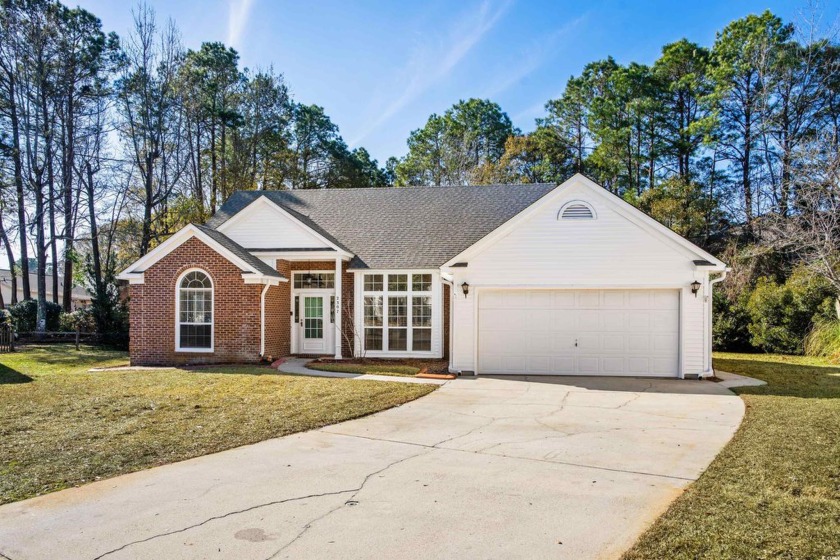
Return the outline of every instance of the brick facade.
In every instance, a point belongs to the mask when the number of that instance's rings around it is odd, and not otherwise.
[[[443,326],[442,330],[443,344],[443,353],[442,358],[447,359],[449,358],[450,332],[450,302],[452,287],[442,282],[441,288],[443,293],[442,304]]]
[[[238,362],[256,362],[259,358],[260,336],[260,294],[264,286],[244,283],[241,270],[198,239],[193,237],[144,271],[144,283],[130,285],[131,306],[130,321],[130,353],[132,365],[151,365]],[[181,273],[191,268],[198,268],[206,271],[212,280],[214,288],[214,351],[210,353],[175,352],[176,283]]]
[[[260,313],[261,295],[266,286],[259,284],[245,284],[240,269],[196,238],[191,238],[145,271],[143,284],[130,284],[131,307],[130,322],[130,353],[132,365],[176,365],[206,363],[253,362],[260,360]],[[204,270],[212,278],[214,289],[214,352],[175,352],[176,324],[176,283],[181,273],[192,268]],[[271,360],[291,354],[291,298],[294,272],[313,270],[335,270],[335,261],[292,262],[277,259],[276,269],[290,280],[268,288],[265,294],[265,326],[264,357]],[[341,304],[343,325],[341,333],[342,356],[353,357],[354,335],[353,317],[354,305],[354,274],[348,270],[349,263],[343,262]],[[442,330],[443,358],[449,356],[450,308],[450,287],[444,284],[442,302],[443,326]]]

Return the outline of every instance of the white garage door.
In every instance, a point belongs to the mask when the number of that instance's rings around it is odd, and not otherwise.
[[[478,372],[484,374],[613,375],[638,376],[677,376],[679,355],[679,292],[675,290],[495,290],[479,292],[479,311]]]

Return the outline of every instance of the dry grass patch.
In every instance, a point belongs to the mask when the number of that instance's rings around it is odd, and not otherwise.
[[[126,353],[84,348],[78,353],[70,346],[58,345],[45,347],[29,347],[18,353],[0,355],[0,503],[10,502],[120,474],[190,458],[363,416],[413,400],[434,390],[435,386],[280,375],[265,366],[221,366],[190,370],[168,370],[87,372],[89,368],[126,364]]]
[[[736,435],[704,473],[624,556],[624,560],[649,559],[710,559],[733,558],[827,559],[840,556],[840,367],[832,367],[825,360],[807,357],[718,353],[715,359],[715,368],[766,380],[768,386],[734,389],[746,401],[746,416]]]

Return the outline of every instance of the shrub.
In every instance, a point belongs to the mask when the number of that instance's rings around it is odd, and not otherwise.
[[[37,313],[38,305],[36,300],[30,299],[9,306],[7,308],[12,318],[15,328],[19,332],[35,332],[37,325]],[[57,331],[59,328],[59,322],[62,309],[60,305],[48,301],[46,304],[46,331]]]
[[[69,313],[61,313],[59,320],[59,330],[65,332],[75,331],[78,326],[82,332],[96,332],[96,324],[91,309],[88,306]]]
[[[723,290],[714,290],[713,295],[713,349],[720,351],[743,352],[756,351],[750,341],[749,327],[750,317],[746,304],[750,293],[744,293],[732,302]]]
[[[810,356],[821,357],[825,358],[834,363],[840,363],[840,320],[834,319],[824,319],[816,321],[812,329],[805,338],[804,347],[805,353]]]
[[[814,278],[803,269],[796,269],[783,285],[763,277],[758,279],[755,288],[750,295],[746,306],[751,321],[748,327],[751,345],[766,352],[779,353],[802,354],[804,350],[804,340],[816,320],[826,317],[831,311],[832,299],[829,285]]]

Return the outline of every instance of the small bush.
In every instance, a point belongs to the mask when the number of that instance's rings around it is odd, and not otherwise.
[[[90,308],[86,307],[74,311],[69,313],[61,313],[59,320],[59,330],[65,332],[75,331],[77,327],[83,332],[96,332],[96,323],[92,312]]]
[[[840,320],[834,319],[824,319],[816,322],[813,328],[808,334],[805,339],[804,346],[805,353],[810,356],[826,358],[833,363],[840,363]]]
[[[32,332],[36,331],[37,325],[37,315],[38,305],[35,299],[30,299],[11,305],[7,308],[12,318],[15,329],[19,332]],[[59,327],[60,316],[62,309],[60,305],[48,301],[46,304],[46,331],[57,331]]]

